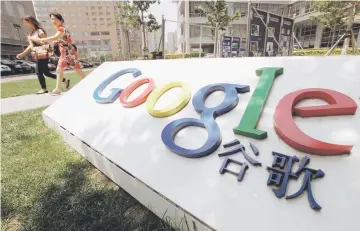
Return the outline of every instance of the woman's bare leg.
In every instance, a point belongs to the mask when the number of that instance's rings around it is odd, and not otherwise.
[[[64,69],[58,69],[57,72],[57,77],[56,86],[54,90],[53,91],[53,92],[58,91],[56,92],[61,92],[61,84],[63,79],[64,73]]]
[[[83,69],[75,69],[75,71],[77,74],[78,75],[82,78],[86,77],[86,74],[81,70]]]

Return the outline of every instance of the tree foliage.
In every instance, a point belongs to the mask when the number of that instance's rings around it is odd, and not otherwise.
[[[130,31],[134,29],[139,29],[141,24],[140,23],[140,18],[137,9],[132,5],[127,2],[116,2],[117,6],[120,10],[120,12],[117,16],[116,21],[116,23],[122,25],[125,30]]]
[[[338,1],[325,1],[317,0],[313,2],[312,7],[315,11],[323,13],[317,16],[313,16],[312,19],[319,22],[326,27],[332,28],[337,26],[342,25],[345,23],[345,19],[347,15],[345,6],[344,2]]]
[[[142,28],[143,46],[143,52],[147,52],[147,47],[146,40],[147,42],[146,32],[150,32],[155,31],[161,28],[154,15],[150,13],[151,14],[146,15],[145,13],[147,13],[152,5],[158,3],[156,4],[160,4],[160,0],[153,0],[145,1],[133,0],[132,3],[135,8],[139,11],[140,24]]]
[[[217,57],[217,47],[219,36],[219,31],[225,31],[229,24],[240,17],[240,13],[238,12],[232,15],[228,15],[228,5],[226,1],[222,0],[212,0],[214,1],[209,1],[203,2],[201,6],[197,9],[198,11],[206,16],[207,20],[207,24],[211,27],[211,31],[213,35],[215,38],[215,45],[214,49],[215,57]]]
[[[331,28],[333,32],[333,36],[332,40],[334,40],[335,31],[337,26],[347,25],[347,30],[352,30],[353,21],[355,16],[359,14],[360,10],[359,5],[360,7],[360,1],[327,1],[317,0],[313,2],[312,7],[316,11],[322,13],[317,16],[311,18],[319,22],[326,27]],[[344,45],[345,54],[348,47],[350,38],[345,40]]]
[[[140,23],[140,18],[138,10],[132,5],[127,2],[116,2],[117,6],[119,9],[119,13],[116,18],[115,23],[119,24],[121,25],[126,37],[127,47],[128,48],[127,52],[129,57],[131,57],[130,36],[134,31],[135,30],[140,29],[141,24]]]
[[[155,31],[161,28],[154,15],[150,13],[147,14],[152,4],[161,3],[157,0],[145,1],[134,0],[132,1],[128,0],[124,0],[126,1],[121,1],[117,3],[118,8],[120,9],[120,13],[117,18],[117,23],[122,25],[123,28],[127,34],[128,46],[128,52],[130,56],[132,52],[130,47],[129,34],[135,29],[141,29],[142,33],[142,42],[143,52],[147,51],[147,47],[146,40],[147,42],[146,32],[150,32]]]

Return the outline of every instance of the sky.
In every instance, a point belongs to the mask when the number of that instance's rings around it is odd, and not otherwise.
[[[177,3],[174,3],[170,0],[160,0],[160,4],[153,4],[149,10],[149,13],[153,13],[158,21],[161,23],[161,20],[163,14],[165,18],[165,19],[172,20],[177,20]],[[165,25],[165,32],[166,36],[165,37],[167,41],[167,33],[176,31],[177,25],[177,23],[171,22],[167,22]]]

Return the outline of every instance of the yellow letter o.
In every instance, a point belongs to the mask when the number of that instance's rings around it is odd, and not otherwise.
[[[180,82],[172,82],[165,85],[161,88],[157,88],[154,90],[152,92],[148,97],[146,103],[147,109],[152,116],[157,117],[167,117],[172,115],[175,114],[180,111],[187,105],[191,98],[191,92],[190,88],[187,84]],[[181,87],[182,91],[178,99],[173,103],[160,110],[155,110],[154,107],[159,98],[166,92],[175,87]]]

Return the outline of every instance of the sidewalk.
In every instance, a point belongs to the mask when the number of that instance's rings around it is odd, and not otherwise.
[[[27,74],[25,75],[7,76],[1,76],[1,83],[5,83],[9,82],[20,81],[30,79],[37,79],[37,75],[35,74]],[[83,69],[83,71],[91,71],[95,69],[96,68],[85,68],[87,69]],[[68,70],[64,72],[67,73],[71,73],[76,72],[73,70]],[[55,72],[51,72],[54,73],[55,75]]]
[[[31,95],[27,95],[15,97],[13,97],[1,99],[1,115],[5,114],[34,109],[51,105],[54,102],[62,96],[54,96],[50,94],[44,94],[40,95],[32,94]]]

